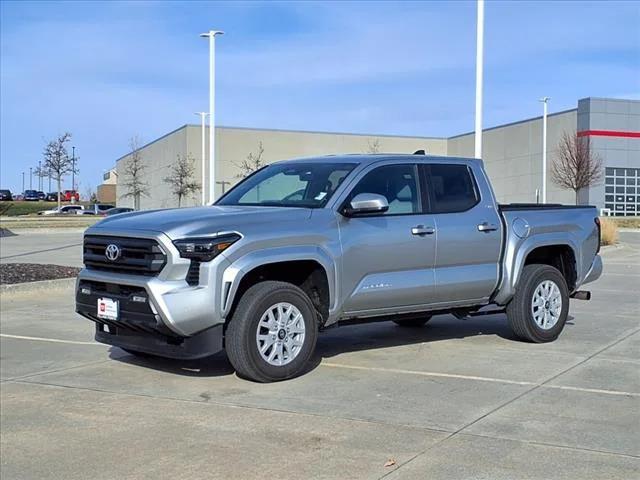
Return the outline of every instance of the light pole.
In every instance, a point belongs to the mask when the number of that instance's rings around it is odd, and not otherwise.
[[[23,170],[22,175],[22,192],[24,195],[25,185],[25,173]]]
[[[202,171],[201,176],[201,180],[202,206],[206,205],[206,193],[205,189],[206,177],[206,137],[205,133],[206,129],[206,116],[209,114],[206,112],[196,112],[195,114],[201,116],[201,161],[202,165],[201,166]]]
[[[75,193],[75,146],[72,146],[72,189]]]
[[[41,161],[39,161],[38,164],[38,170],[37,168],[38,176],[38,190],[41,191],[42,189],[42,176]]]
[[[550,97],[542,97],[539,101],[543,103],[543,114],[542,137],[542,204],[546,203],[546,198],[547,170],[547,124],[548,102],[550,99]]]
[[[29,168],[30,174],[30,181],[29,183],[30,187],[30,191],[32,188],[32,167]]]
[[[484,0],[477,0],[477,30],[476,53],[476,78],[475,111],[475,158],[482,158],[482,115],[483,73],[483,51],[484,17]]]
[[[222,193],[223,195],[226,191],[226,186],[231,184],[231,182],[227,181],[218,181],[217,184],[221,185],[222,189]]]
[[[209,32],[200,34],[200,37],[209,37],[209,52],[210,56],[209,71],[209,198],[209,202],[213,202],[215,198],[215,118],[214,114],[215,110],[215,39],[216,35],[225,33],[221,31],[211,30]]]

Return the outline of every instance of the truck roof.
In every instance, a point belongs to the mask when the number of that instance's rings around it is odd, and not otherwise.
[[[473,158],[441,156],[416,154],[404,154],[380,153],[378,154],[340,154],[297,158],[275,162],[273,163],[282,163],[286,162],[305,163],[311,162],[316,163],[350,163],[362,165],[366,165],[378,162],[382,160],[404,160],[421,163],[427,161],[431,161],[451,163],[461,163],[466,164],[474,162],[482,162],[482,160]]]

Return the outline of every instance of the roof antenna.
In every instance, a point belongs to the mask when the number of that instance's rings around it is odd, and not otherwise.
[[[415,150],[414,155],[426,155],[426,153],[424,149],[421,149],[416,151]]]

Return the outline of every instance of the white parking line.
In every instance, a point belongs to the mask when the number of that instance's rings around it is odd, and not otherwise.
[[[587,388],[556,385],[550,385],[533,382],[511,380],[477,376],[420,371],[388,368],[380,367],[370,367],[323,362],[320,364],[327,367],[369,371],[388,373],[447,378],[469,380],[527,386],[535,386],[545,388],[576,391],[588,393],[594,393],[625,396],[640,397],[640,393],[600,389]]]
[[[326,367],[379,372],[420,376],[457,379],[477,381],[526,386],[536,386],[546,388],[613,395],[640,397],[640,393],[610,390],[554,385],[544,385],[536,382],[520,381],[478,376],[433,372],[377,367],[370,367],[354,365],[350,365],[327,362],[322,362],[321,365]],[[78,345],[107,346],[96,342],[88,342],[36,337],[5,334],[0,334],[0,337],[14,339]]]
[[[71,344],[82,345],[86,345],[107,346],[96,342],[88,342],[67,340],[55,339],[39,337],[23,336],[6,334],[0,334],[0,337],[6,338],[26,340],[47,342],[54,343]]]

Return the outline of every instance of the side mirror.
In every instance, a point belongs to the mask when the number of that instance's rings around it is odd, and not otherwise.
[[[373,214],[386,212],[389,208],[389,205],[386,197],[378,194],[368,193],[362,193],[355,196],[344,210],[344,215],[350,217],[361,215]]]

